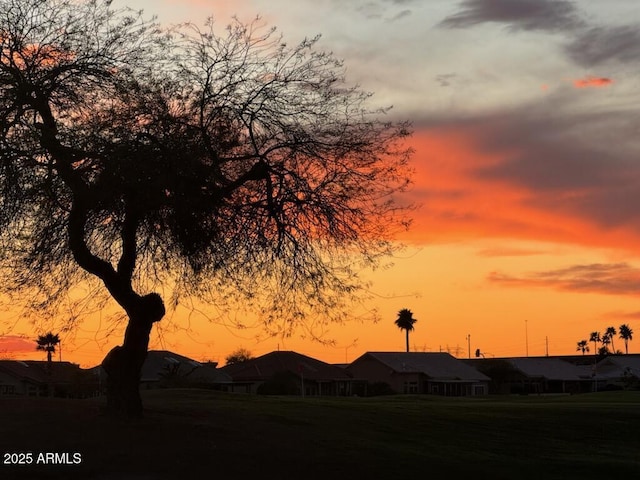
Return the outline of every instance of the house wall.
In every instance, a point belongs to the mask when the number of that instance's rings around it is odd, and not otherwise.
[[[375,359],[366,357],[358,360],[350,365],[347,369],[354,378],[365,380],[370,383],[375,383],[382,382],[388,384],[394,392],[401,394],[409,394],[428,393],[424,391],[424,375],[413,372],[397,372]]]
[[[37,384],[25,381],[22,379],[2,371],[0,371],[0,396],[5,395],[20,395],[39,396],[47,394],[44,390],[47,386],[42,386]]]
[[[462,396],[479,396],[488,394],[488,382],[460,382],[434,381],[428,381],[430,380],[424,382],[424,393],[445,396],[453,396],[457,397]]]
[[[0,395],[4,395],[23,394],[23,386],[19,379],[9,375],[4,372],[0,371]]]
[[[424,375],[417,373],[396,373],[391,376],[391,383],[390,384],[395,391],[402,394],[414,394],[427,393],[424,389]]]
[[[396,393],[402,393],[402,385],[403,379],[398,377],[391,368],[370,357],[365,357],[357,360],[347,367],[347,370],[351,373],[354,378],[365,380],[370,383],[382,382],[387,383]]]
[[[396,372],[374,358],[364,357],[356,361],[347,368],[354,378],[366,380],[371,383],[378,382],[386,382],[396,393],[405,394],[430,394],[452,396],[461,396],[484,395],[488,394],[488,381],[471,381],[463,383],[457,382],[453,383],[435,379],[429,379],[425,374],[413,372]]]

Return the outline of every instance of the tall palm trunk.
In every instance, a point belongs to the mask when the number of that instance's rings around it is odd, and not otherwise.
[[[406,352],[409,352],[409,329],[407,329],[405,330],[406,334]]]

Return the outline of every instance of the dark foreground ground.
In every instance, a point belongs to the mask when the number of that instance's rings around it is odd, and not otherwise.
[[[398,479],[429,478],[472,479],[640,479],[640,392],[615,392],[566,397],[506,397],[466,399],[452,399],[417,396],[331,399],[269,398],[215,393],[198,390],[162,390],[145,392],[146,417],[132,422],[115,421],[99,415],[100,400],[14,399],[0,398],[0,479],[216,479]],[[73,465],[37,464],[48,453],[58,453],[57,463],[67,454]],[[32,453],[32,465],[8,466],[4,463],[26,452]]]

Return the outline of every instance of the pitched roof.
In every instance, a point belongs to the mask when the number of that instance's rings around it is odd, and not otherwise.
[[[162,379],[163,374],[173,369],[177,375],[196,382],[211,383],[227,383],[231,381],[230,377],[217,368],[215,363],[201,363],[187,357],[168,351],[163,350],[159,351],[152,350],[148,352],[146,359],[141,372],[141,381],[145,381],[149,382],[158,381]]]
[[[303,375],[305,379],[320,381],[347,380],[351,378],[344,369],[292,351],[275,351],[253,359],[223,367],[223,371],[231,376],[235,382],[246,381],[265,380],[278,373],[287,372],[292,373],[298,376]]]
[[[49,365],[47,361],[42,361],[28,360],[24,361],[16,360],[0,360],[0,369],[8,374],[26,381],[43,384],[48,382],[61,383],[70,383],[76,380],[79,374],[83,372],[78,365],[67,362],[53,362]]]
[[[447,353],[417,352],[367,352],[353,363],[367,356],[375,359],[391,368],[398,373],[421,373],[433,379],[442,380],[473,381],[490,381],[489,377]]]
[[[606,357],[597,364],[596,370],[598,377],[613,378],[618,378],[626,374],[630,374],[636,377],[640,377],[640,356],[636,355],[612,355]]]
[[[590,376],[591,371],[590,367],[580,366],[575,365],[557,358],[539,357],[528,357],[526,358],[514,358],[508,360],[515,368],[528,377],[540,377],[549,380],[563,380],[568,381],[585,379]]]

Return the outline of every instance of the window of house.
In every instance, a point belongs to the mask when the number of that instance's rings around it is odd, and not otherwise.
[[[11,394],[15,394],[15,386],[13,385],[0,385],[0,394],[3,395]]]
[[[410,382],[404,382],[403,386],[403,390],[405,394],[414,394],[418,393],[418,382],[416,381],[412,381]]]

